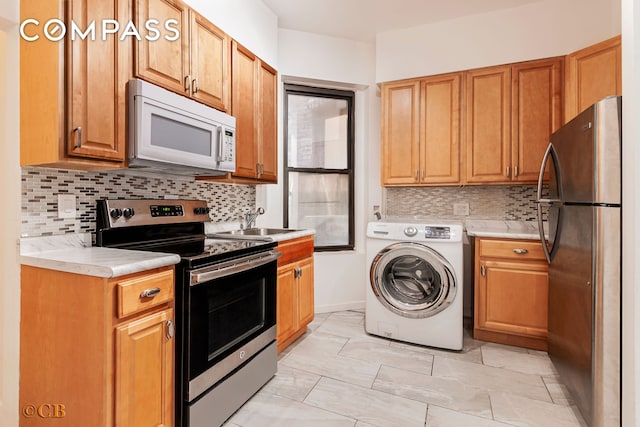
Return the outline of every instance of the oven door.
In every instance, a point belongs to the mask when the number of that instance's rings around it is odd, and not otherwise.
[[[277,259],[281,254],[276,251],[268,251],[221,263],[188,272],[190,283],[185,313],[186,327],[186,339],[187,371],[189,383],[187,400],[191,401],[246,362],[276,339],[276,301]]]

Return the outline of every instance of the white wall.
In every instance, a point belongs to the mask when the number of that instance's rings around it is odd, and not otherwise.
[[[622,320],[622,390],[623,426],[628,427],[637,426],[640,422],[640,351],[640,291],[636,288],[640,281],[640,229],[636,221],[640,216],[640,173],[638,169],[640,162],[640,150],[637,145],[640,139],[640,83],[640,6],[635,0],[622,0],[623,123],[623,194],[622,203],[623,219]]]
[[[356,247],[354,251],[315,253],[315,303],[317,312],[364,307],[364,274],[365,269],[364,234],[368,218],[370,166],[368,160],[371,150],[378,154],[379,140],[378,115],[379,103],[376,99],[376,88],[374,84],[375,49],[373,44],[334,38],[296,31],[280,29],[279,34],[279,71],[281,79],[287,82],[355,90],[356,94],[355,105],[355,219]],[[283,188],[281,179],[279,185],[260,185],[257,190],[257,204],[266,208],[266,213],[257,221],[260,226],[281,226],[283,217]],[[283,177],[283,143],[282,120],[279,120],[279,176]],[[283,117],[281,84],[279,94],[279,116]]]
[[[217,26],[274,68],[278,69],[278,52],[277,43],[278,39],[277,16],[260,0],[185,0],[189,5]]]
[[[421,26],[378,34],[376,40],[376,81],[381,82],[521,61],[565,54],[616,35],[620,33],[620,0],[543,0],[518,7]]]
[[[20,231],[20,199],[21,195],[19,157],[19,84],[19,44],[17,27],[19,4],[19,0],[4,0],[0,13],[0,199],[3,205],[0,211],[0,269],[2,276],[0,283],[0,419],[3,426],[18,426],[19,325],[20,287],[19,265],[16,244]]]

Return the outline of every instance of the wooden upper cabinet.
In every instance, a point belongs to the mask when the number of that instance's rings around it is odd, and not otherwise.
[[[135,49],[135,74],[138,76],[165,88],[181,93],[185,93],[189,82],[185,81],[189,71],[189,29],[188,8],[183,2],[172,0],[137,0],[135,12],[137,28],[145,28],[144,23],[151,19],[155,19],[162,23],[170,19],[179,22],[176,26],[180,32],[180,37],[175,40],[167,40],[164,36],[152,41],[143,37],[141,41],[134,43]]]
[[[245,178],[261,182],[277,182],[277,71],[244,47],[233,40],[232,47],[232,114],[236,119],[236,171],[232,174],[232,178]]]
[[[460,140],[460,100],[462,73],[456,73],[382,84],[382,181],[384,185],[410,185],[455,184],[460,182],[459,164]]]
[[[255,178],[257,174],[258,155],[257,144],[257,80],[255,76],[255,72],[257,65],[257,57],[252,53],[234,41],[232,45],[232,114],[236,119],[236,170],[233,175],[240,177]]]
[[[510,139],[511,135],[510,127],[511,115],[511,67],[507,65],[466,71],[466,181],[470,183],[480,183],[503,182],[510,179],[511,149]]]
[[[421,99],[420,120],[420,182],[432,184],[447,184],[460,182],[459,166],[460,162],[460,90],[462,73],[436,76],[422,80],[420,88]]]
[[[413,184],[417,183],[420,165],[419,158],[419,133],[420,83],[418,79],[408,81],[385,83],[381,84],[382,98],[382,138],[381,163],[382,169],[381,177],[383,185]]]
[[[157,19],[162,26],[170,19],[178,23],[171,26],[180,32],[179,37],[173,41],[173,34],[161,31],[161,36],[156,40],[148,40],[143,36],[141,41],[135,43],[135,72],[136,76],[178,93],[186,95],[225,112],[229,110],[229,96],[230,66],[229,59],[230,37],[179,0],[137,0],[135,12],[137,28],[144,28],[148,19]]]
[[[564,58],[558,57],[534,61],[525,62],[513,65],[511,70],[513,79],[511,112],[512,144],[512,181],[521,182],[533,182],[537,180],[544,153],[548,145],[550,135],[562,125],[562,81]]]
[[[21,40],[21,76],[20,80],[21,102],[21,165],[37,165],[88,170],[117,168],[124,167],[125,151],[126,83],[131,75],[131,40],[120,41],[117,34],[108,35],[104,41],[96,34],[95,41],[90,38],[52,42],[43,37],[33,42]],[[86,28],[91,21],[100,22],[104,19],[114,19],[120,22],[130,21],[131,10],[127,0],[108,0],[97,2],[70,1],[44,2],[33,0],[25,0],[20,3],[22,19],[31,18],[44,22],[53,17],[63,16],[67,24],[71,19],[81,28]]]
[[[565,110],[564,121],[567,122],[594,103],[608,96],[622,95],[622,82],[621,71],[622,67],[621,52],[621,37],[617,36],[567,55],[566,60],[565,91]]]
[[[227,35],[196,12],[192,10],[190,11],[191,53],[192,96],[197,99],[220,110],[227,111],[230,105],[230,92],[229,88],[230,70],[230,40]]]
[[[277,71],[265,63],[261,61],[259,71],[258,124],[259,156],[261,167],[260,179],[272,182],[277,182],[277,173],[278,169],[277,158]]]

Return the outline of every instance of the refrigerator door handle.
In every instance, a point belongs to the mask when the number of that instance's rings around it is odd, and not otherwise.
[[[539,199],[534,202],[537,204],[541,204],[548,205],[561,204],[562,200],[560,199]]]
[[[543,216],[542,209],[542,204],[551,204],[555,202],[561,202],[561,200],[555,199],[542,199],[542,189],[545,170],[549,159],[552,155],[553,149],[553,144],[550,142],[544,155],[540,170],[537,186],[537,197],[536,204],[537,210],[538,230],[540,235],[541,243],[545,257],[550,264],[551,260],[551,255],[545,239],[542,216]]]

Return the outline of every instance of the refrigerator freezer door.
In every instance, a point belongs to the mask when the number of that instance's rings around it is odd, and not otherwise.
[[[573,203],[619,205],[621,200],[621,175],[620,160],[621,138],[620,116],[621,97],[608,97],[590,107],[550,136],[558,158],[559,168],[558,172],[562,178],[563,199],[565,203]]]
[[[549,297],[548,352],[563,382],[570,390],[578,407],[589,425],[603,427],[619,425],[620,419],[620,207],[565,205],[562,210],[557,251],[549,268]]]
[[[556,242],[557,250],[549,268],[549,295],[548,352],[563,382],[570,390],[585,419],[590,418],[592,395],[592,340],[593,309],[592,290],[592,257],[594,208],[589,206],[562,206],[559,238]]]

